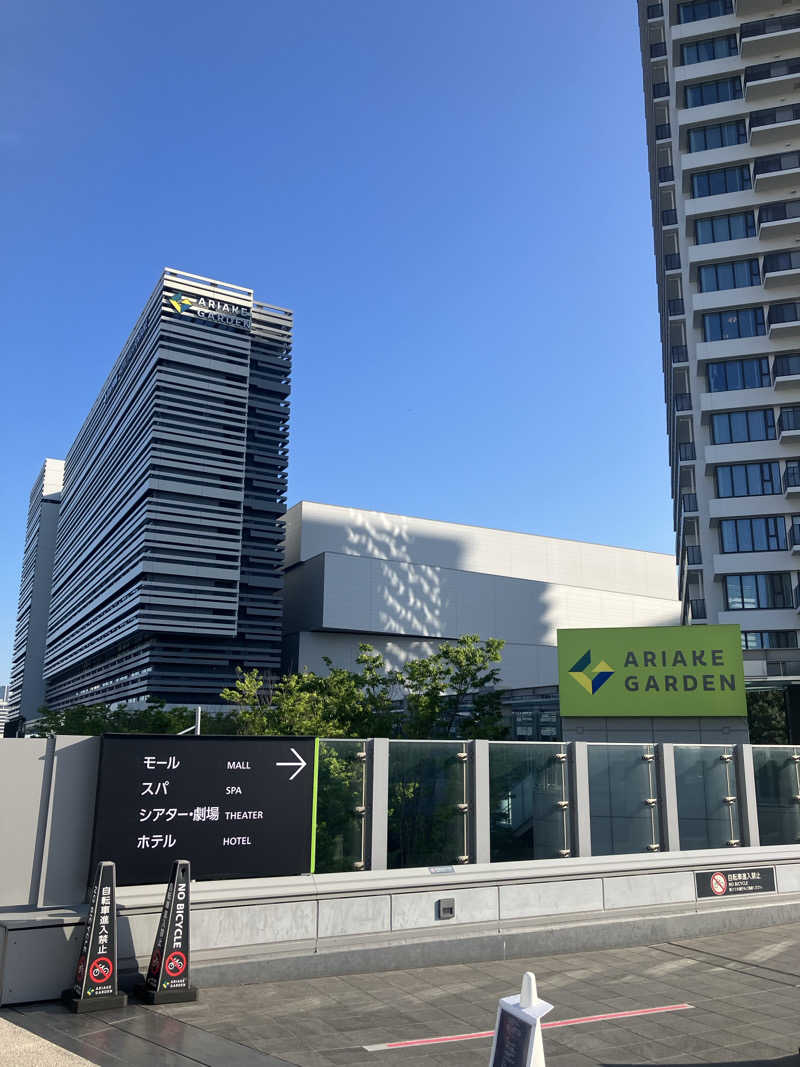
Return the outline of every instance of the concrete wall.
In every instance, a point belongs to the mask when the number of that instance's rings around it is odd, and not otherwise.
[[[664,555],[388,514],[303,502],[287,511],[284,667],[324,671],[325,655],[342,667],[354,664],[360,642],[368,642],[381,651],[392,668],[435,649],[439,641],[469,632],[506,641],[501,668],[501,683],[508,689],[556,685],[556,630],[561,627],[672,625],[680,621],[674,561]]]

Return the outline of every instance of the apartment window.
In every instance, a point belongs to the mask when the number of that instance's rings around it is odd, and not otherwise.
[[[792,603],[791,579],[789,573],[769,573],[765,574],[752,574],[728,575],[724,578],[727,610],[777,609],[790,607]]]
[[[713,392],[766,387],[771,385],[769,362],[766,357],[709,363],[707,367],[709,392]]]
[[[758,307],[747,309],[736,309],[715,313],[708,313],[703,316],[705,341],[711,341],[724,340],[765,335],[766,331],[763,308]]]
[[[800,217],[800,200],[794,200],[785,202],[777,202],[765,205],[759,208],[758,217],[759,225],[772,222],[783,221],[788,219]]]
[[[798,642],[797,631],[787,630],[779,630],[777,631],[742,631],[741,635],[742,641],[743,650],[763,649],[798,648]]]
[[[733,13],[732,0],[692,0],[692,2],[678,4],[678,22],[683,24]]]
[[[756,231],[754,213],[749,211],[698,219],[695,223],[695,239],[697,244],[715,243],[729,240],[742,239],[755,236]]]
[[[700,83],[684,87],[684,106],[686,109],[738,99],[742,98],[742,90],[741,79],[738,75]]]
[[[775,424],[773,408],[738,411],[717,413],[712,416],[712,435],[714,444],[725,444],[776,439]]]
[[[696,152],[747,143],[747,128],[744,120],[736,120],[719,124],[713,124],[692,129],[688,132],[688,152]]]
[[[735,33],[721,36],[713,37],[683,45],[681,49],[681,61],[683,65],[687,65],[702,62],[738,55],[738,43]]]
[[[720,524],[720,534],[721,552],[726,553],[738,552],[775,551],[787,549],[786,528],[782,517],[756,517],[752,518],[730,519],[722,520]]]
[[[749,189],[752,187],[750,169],[748,163],[699,173],[692,175],[692,194],[694,198],[716,195]]]
[[[700,266],[698,273],[700,292],[708,292],[755,286],[761,283],[759,262],[757,258]]]
[[[773,363],[773,373],[775,378],[790,376],[800,376],[800,354],[786,354],[775,357]]]
[[[716,468],[717,498],[724,498],[781,494],[782,490],[779,463],[774,462],[721,465]]]
[[[760,157],[754,160],[754,174],[759,175],[769,173],[773,173],[800,168],[800,152],[793,151],[775,155]]]

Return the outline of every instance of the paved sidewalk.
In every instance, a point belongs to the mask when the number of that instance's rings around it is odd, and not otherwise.
[[[0,1066],[5,1067],[79,1067],[93,1062],[63,1049],[19,1026],[0,1018]]]
[[[198,1003],[150,1008],[131,1006],[123,1010],[76,1017],[57,1004],[20,1006],[0,1014],[103,1067],[119,1064],[183,1067],[200,1064],[210,1067],[356,1067],[487,1067],[490,1045],[488,1038],[387,1049],[373,1046],[492,1030],[498,997],[517,992],[525,969],[536,971],[540,995],[556,1005],[547,1022],[607,1014],[615,1017],[545,1030],[544,1041],[547,1067],[595,1067],[614,1064],[744,1064],[778,1067],[800,1067],[800,923],[652,946],[505,961],[202,990]],[[620,1013],[684,1004],[691,1007],[652,1015],[619,1017]]]

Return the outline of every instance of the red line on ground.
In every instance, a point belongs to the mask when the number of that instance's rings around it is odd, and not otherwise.
[[[542,1029],[563,1027],[583,1024],[684,1010],[692,1008],[689,1003],[686,1003],[600,1014],[542,1023]],[[390,1049],[447,1043],[493,1037],[494,1030],[417,1039],[366,1046],[363,1047],[370,1051],[381,1051]]]

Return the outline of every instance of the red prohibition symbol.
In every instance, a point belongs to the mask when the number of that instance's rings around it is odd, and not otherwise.
[[[111,960],[107,957],[97,957],[91,964],[89,970],[89,976],[91,981],[96,984],[100,984],[109,980],[113,972],[113,965]]]
[[[727,880],[724,874],[720,872],[716,872],[711,875],[710,885],[711,891],[716,895],[724,895],[727,890]]]
[[[167,958],[165,962],[165,970],[168,977],[172,978],[180,976],[186,970],[186,958],[183,952],[177,951],[173,951]]]

